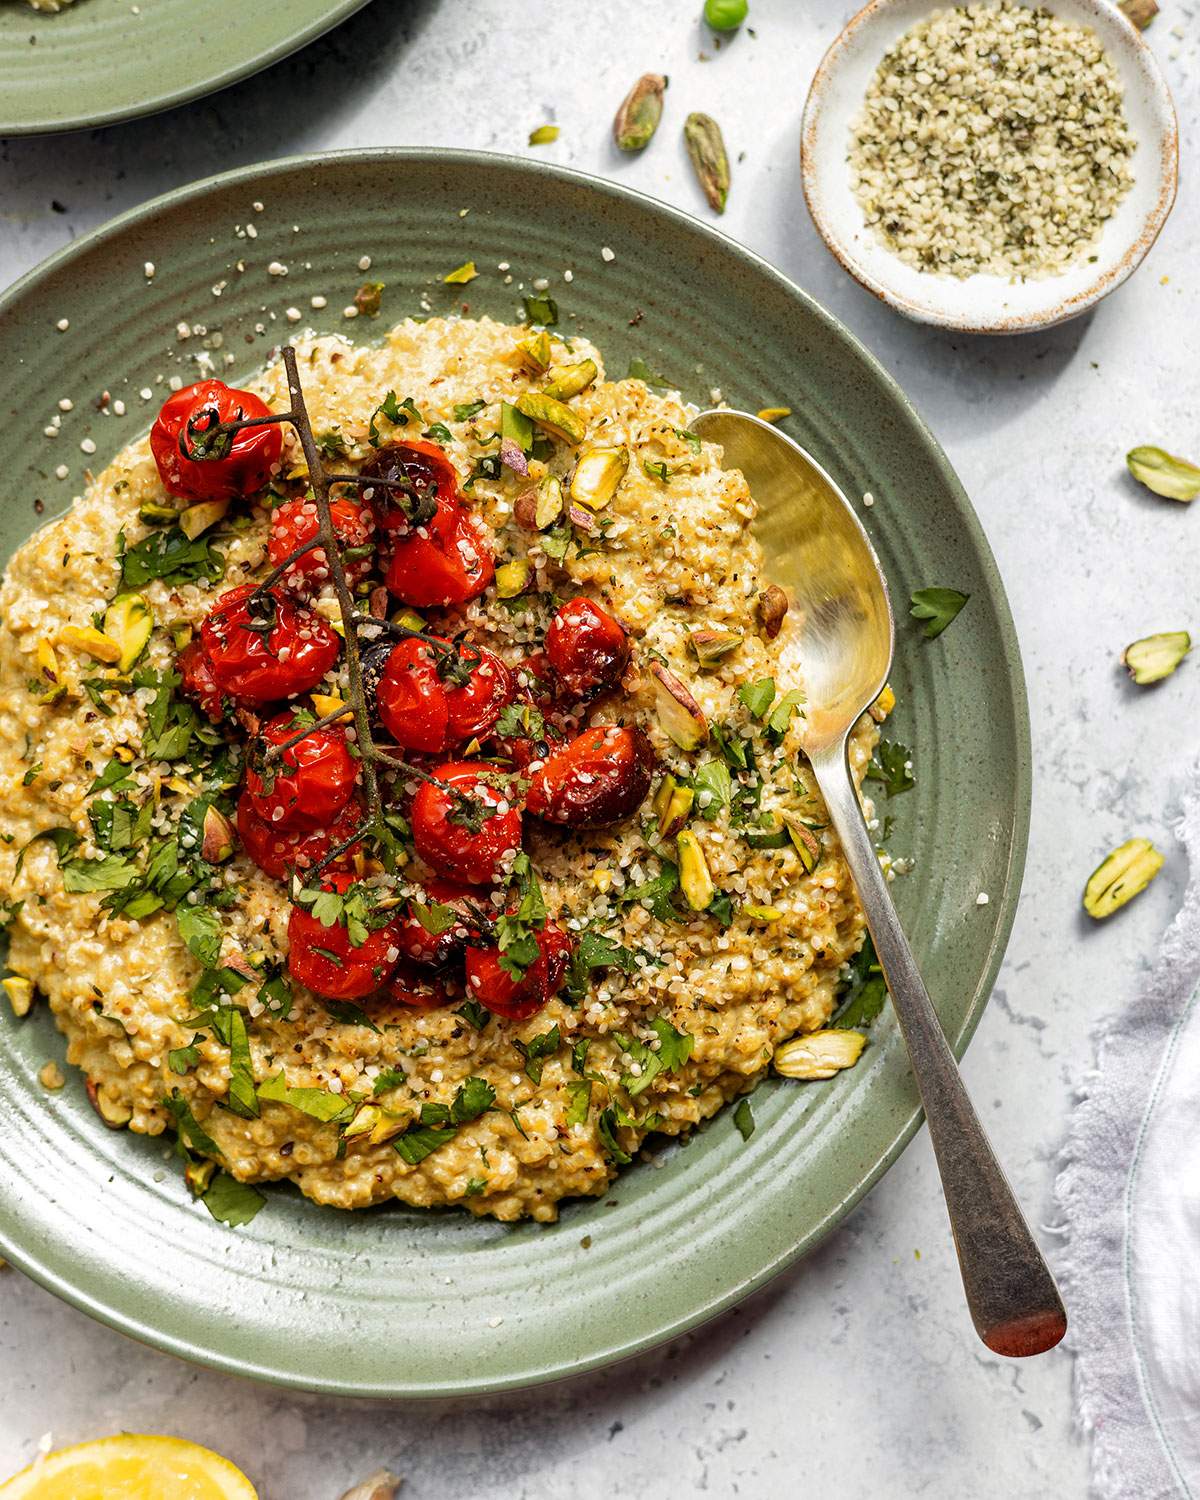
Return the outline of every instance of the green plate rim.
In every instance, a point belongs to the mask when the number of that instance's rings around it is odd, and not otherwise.
[[[584,171],[503,154],[461,148],[357,148],[300,154],[252,164],[194,181],[132,208],[53,253],[0,294],[0,317],[42,278],[141,221],[217,187],[245,186],[279,171],[375,158],[397,162],[427,161],[482,170],[499,161],[537,176],[561,178],[706,235],[803,304],[832,338],[842,342],[895,402],[897,410],[934,462],[975,552],[997,623],[1007,674],[1015,750],[1013,831],[1002,891],[991,898],[1001,909],[984,969],[958,1031],[949,1041],[956,1057],[961,1057],[977,1027],[999,971],[1015,919],[1028,845],[1032,795],[1032,740],[1026,681],[1013,617],[999,572],[979,519],[948,458],[903,389],[855,335],[802,288],[760,256],[723,231],[645,193]],[[413,1401],[491,1394],[554,1383],[635,1358],[702,1326],[745,1299],[812,1250],[848,1215],[902,1153],[923,1120],[917,1106],[854,1187],[785,1253],[665,1327],[572,1362],[570,1368],[403,1392],[328,1378],[318,1386],[298,1375],[209,1351],[101,1303],[40,1267],[35,1256],[12,1244],[0,1223],[0,1252],[30,1278],[81,1311],[139,1341],[202,1366],[288,1388],[337,1396]]]
[[[253,76],[305,47],[336,27],[367,4],[370,0],[329,0],[326,13],[240,62],[173,92],[121,107],[78,114],[52,120],[28,120],[13,122],[0,118],[0,139],[58,134],[120,124],[157,114],[201,99]],[[287,0],[271,0],[274,5],[286,7]],[[156,197],[140,207],[162,201]],[[105,229],[121,221],[111,220]],[[90,239],[90,235],[81,237],[81,242]],[[51,264],[51,256],[42,265]]]

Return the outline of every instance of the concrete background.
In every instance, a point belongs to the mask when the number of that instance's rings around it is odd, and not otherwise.
[[[1181,776],[1197,751],[1195,663],[1156,691],[1134,690],[1116,661],[1126,642],[1161,628],[1200,627],[1192,536],[1200,517],[1137,489],[1123,473],[1123,452],[1137,442],[1200,453],[1196,197],[1186,182],[1172,221],[1136,278],[1090,315],[1051,333],[997,341],[949,336],[902,321],[853,285],[819,243],[803,205],[797,170],[798,127],[807,83],[826,46],[855,7],[849,0],[751,0],[753,30],[716,51],[698,21],[699,1],[378,0],[326,39],[265,74],[190,107],[138,123],[74,136],[0,143],[0,283],[7,283],[74,236],[153,195],[224,167],[308,149],[404,144],[461,145],[542,156],[621,179],[704,216],[677,134],[684,110],[703,108],[721,120],[737,165],[724,228],[778,265],[851,326],[908,390],[955,462],[997,552],[1025,653],[1034,725],[1035,796],[1028,876],[1007,961],[965,1072],[1023,1202],[1054,1247],[1053,1166],[1074,1093],[1093,1062],[1092,1030],[1134,994],[1176,903],[1186,871],[1170,832]],[[31,1459],[43,1433],[59,1444],[123,1428],[178,1432],[219,1448],[247,1469],[265,1500],[330,1500],[382,1462],[405,1474],[409,1500],[712,1495],[1001,1500],[1086,1494],[1086,1449],[1072,1427],[1068,1353],[1018,1365],[991,1357],[969,1331],[928,1142],[923,1132],[885,1181],[818,1253],[711,1329],[608,1374],[521,1397],[413,1408],[360,1405],[287,1395],[188,1367],[97,1326],[10,1271],[0,1281],[0,1473]],[[1156,837],[1169,854],[1163,877],[1120,918],[1094,931],[1078,911],[1079,889],[1101,853],[1136,831]],[[620,159],[607,135],[614,108],[635,76],[650,68],[670,74],[670,125],[641,160]],[[1176,94],[1188,159],[1198,99],[1195,9],[1182,0],[1167,0],[1151,35]],[[549,120],[562,126],[555,146],[527,148],[528,130]]]

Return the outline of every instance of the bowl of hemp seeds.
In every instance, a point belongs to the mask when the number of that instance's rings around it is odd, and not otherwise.
[[[935,9],[927,0],[871,0],[839,34],[817,70],[804,111],[801,154],[804,191],[814,222],[833,255],[862,285],[898,311],[920,321],[971,333],[1013,333],[1045,328],[1079,315],[1121,284],[1145,258],[1173,206],[1178,178],[1178,127],[1170,91],[1138,26],[1111,0],[1053,0],[1042,6],[1015,0],[976,0]],[[1138,20],[1154,10],[1150,0],[1126,0]]]

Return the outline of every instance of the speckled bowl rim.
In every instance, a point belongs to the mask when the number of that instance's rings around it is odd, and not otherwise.
[[[480,171],[499,161],[527,172],[534,178],[555,177],[707,237],[806,308],[832,340],[840,341],[895,405],[937,467],[984,578],[986,595],[995,615],[1005,667],[1014,742],[1012,836],[1002,889],[992,893],[999,917],[975,993],[950,1044],[960,1058],[977,1028],[1002,962],[1015,917],[1028,846],[1032,787],[1032,749],[1026,684],[1015,627],[1000,575],[978,518],[947,457],[899,385],[844,325],[768,262],[721,231],[639,191],[578,170],[500,154],[448,148],[371,148],[297,155],[245,166],[188,184],[130,210],[54,253],[0,295],[0,320],[39,280],[152,216],[219,188],[246,187],[279,171],[375,158],[402,165],[418,161]],[[14,1244],[0,1224],[0,1252],[27,1275],[71,1305],[119,1331],[153,1347],[210,1368],[290,1388],[332,1395],[408,1401],[489,1394],[559,1382],[622,1362],[659,1347],[707,1323],[745,1299],[815,1248],[851,1211],[897,1159],[922,1124],[922,1112],[916,1106],[852,1189],[786,1251],[671,1323],[648,1334],[624,1338],[609,1348],[538,1374],[462,1382],[452,1386],[394,1391],[345,1382],[332,1375],[317,1384],[281,1369],[218,1354],[102,1302],[43,1267],[34,1248]]]
[[[821,128],[824,102],[836,86],[838,68],[857,32],[897,0],[869,0],[840,31],[826,51],[810,85],[802,118],[800,155],[802,187],[811,218],[830,253],[857,282],[884,303],[913,320],[969,334],[1003,335],[1037,331],[1071,320],[1109,295],[1139,267],[1159,236],[1174,205],[1179,184],[1179,125],[1173,98],[1151,46],[1135,25],[1115,5],[1103,0],[1084,0],[1126,29],[1168,120],[1159,155],[1160,186],[1154,205],[1120,260],[1092,283],[1045,314],[1006,315],[977,321],[955,318],[935,307],[919,304],[866,269],[844,245],[827,215],[816,180],[813,145]],[[1017,4],[1032,5],[1042,0],[1016,0]]]
[[[326,34],[367,4],[370,0],[329,0],[325,14],[306,25],[213,75],[198,77],[194,83],[165,94],[107,109],[87,111],[60,119],[6,121],[0,104],[0,139],[63,133],[123,123],[149,116],[193,102],[248,78],[293,54]],[[286,6],[288,0],[266,0],[269,5]]]

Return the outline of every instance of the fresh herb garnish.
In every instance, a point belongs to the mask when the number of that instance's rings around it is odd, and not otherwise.
[[[932,587],[916,591],[911,596],[911,615],[916,619],[926,621],[923,633],[925,638],[931,640],[939,636],[956,617],[968,601],[969,596],[954,589],[939,587]]]
[[[864,939],[863,946],[850,962],[850,974],[841,995],[839,1007],[829,1023],[834,1029],[861,1029],[869,1027],[880,1014],[887,999],[887,986],[869,933]]]
[[[737,696],[754,718],[763,719],[774,701],[776,694],[776,688],[773,678],[764,678],[751,683],[742,684],[737,691]]]
[[[201,1200],[214,1219],[231,1227],[238,1227],[249,1223],[265,1204],[266,1200],[263,1194],[250,1184],[239,1181],[226,1172],[218,1170],[206,1191],[201,1194]]]
[[[889,799],[910,789],[916,784],[911,769],[911,752],[902,744],[880,738],[874,756],[865,773],[865,778],[882,784]]]
[[[514,1047],[525,1060],[525,1072],[532,1082],[540,1084],[542,1076],[544,1060],[558,1051],[561,1045],[560,1027],[556,1024],[548,1031],[535,1036],[526,1041],[514,1037],[513,1042]]]
[[[526,295],[523,299],[525,314],[525,320],[527,324],[551,327],[558,323],[559,314],[557,304],[553,297],[544,294]]]
[[[168,529],[154,531],[132,547],[126,546],[123,532],[118,534],[118,554],[121,564],[120,590],[136,590],[156,579],[166,584],[181,584],[205,580],[216,583],[224,576],[225,558],[213,545],[207,533],[190,540],[177,525]]]
[[[749,1098],[743,1098],[734,1111],[733,1120],[742,1137],[743,1141],[748,1141],[756,1127]]]

